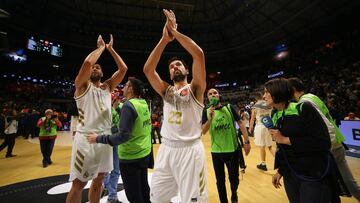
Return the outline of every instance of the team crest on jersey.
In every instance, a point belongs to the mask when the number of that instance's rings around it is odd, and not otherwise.
[[[180,96],[185,96],[189,94],[189,90],[188,89],[184,89],[180,92]]]
[[[101,88],[99,89],[106,90],[107,86],[107,84],[106,83],[102,83],[99,87]]]

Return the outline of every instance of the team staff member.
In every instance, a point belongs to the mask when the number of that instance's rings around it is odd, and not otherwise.
[[[54,145],[57,135],[57,127],[61,128],[62,124],[59,120],[56,115],[53,114],[53,110],[48,108],[45,112],[45,117],[43,117],[38,120],[37,125],[40,129],[39,136],[41,151],[43,158],[42,163],[44,168],[45,168],[53,163],[51,159],[51,155],[53,150]]]
[[[104,190],[102,194],[102,196],[108,195],[108,198],[107,203],[122,203],[118,200],[117,193],[118,182],[120,174],[119,164],[118,149],[118,145],[114,145],[116,146],[113,146],[113,169],[110,173],[105,176],[104,181]],[[118,89],[116,88],[112,93],[112,107],[111,112],[112,110],[112,133],[114,133],[118,132],[118,126],[119,128],[121,110],[122,104],[120,101]]]
[[[143,91],[143,86],[141,81],[137,79],[129,79],[124,88],[123,91],[127,101],[123,105],[120,118],[120,127],[119,132],[111,135],[103,135],[99,136],[94,133],[88,134],[88,141],[91,143],[98,143],[109,144],[112,146],[119,145],[118,153],[120,164],[120,171],[123,182],[126,195],[129,202],[140,203],[150,203],[150,197],[149,193],[150,189],[148,183],[148,174],[147,169],[149,165],[151,158],[150,154],[151,150],[151,119],[148,104],[141,96]]]
[[[216,177],[216,181],[219,198],[221,203],[228,203],[225,181],[224,163],[228,170],[229,178],[231,189],[231,203],[237,203],[238,201],[237,191],[239,183],[239,150],[242,150],[238,143],[237,131],[234,123],[237,122],[244,137],[244,149],[247,156],[250,151],[250,144],[246,126],[241,122],[240,118],[233,107],[230,104],[226,105],[221,104],[220,100],[219,93],[216,89],[209,89],[207,95],[212,106],[204,110],[202,119],[203,127],[203,135],[210,129],[211,143],[211,151],[214,169]]]
[[[299,78],[290,78],[288,79],[294,90],[294,100],[302,102],[306,101],[311,103],[318,111],[322,117],[327,126],[332,143],[332,147],[331,151],[333,155],[342,177],[347,187],[352,195],[360,202],[360,188],[355,179],[351,171],[345,158],[345,149],[342,143],[345,139],[345,138],[340,131],[336,125],[326,105],[320,98],[313,94],[309,93],[305,94],[305,86]]]

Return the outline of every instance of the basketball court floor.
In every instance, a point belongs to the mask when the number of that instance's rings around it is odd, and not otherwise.
[[[72,137],[70,132],[59,132],[53,152],[52,159],[54,163],[46,168],[42,168],[42,158],[38,138],[26,140],[21,137],[17,138],[13,153],[18,156],[11,158],[5,158],[6,148],[0,154],[0,203],[21,202],[39,202],[63,203],[69,190],[71,185],[68,181],[68,176],[70,164]],[[241,175],[239,188],[238,190],[239,202],[244,203],[277,203],[288,202],[284,189],[275,189],[271,183],[271,179],[275,171],[271,170],[265,172],[255,168],[260,159],[259,150],[251,140],[252,148],[250,155],[245,158],[247,166],[245,174]],[[211,203],[218,203],[219,201],[216,186],[216,180],[213,169],[210,151],[210,139],[209,135],[204,135],[202,139],[205,146],[207,159],[209,199]],[[357,181],[360,182],[360,159],[347,156],[350,167]],[[119,179],[118,195],[120,200],[127,203],[125,194]],[[274,159],[268,152],[267,157],[268,169],[272,169]],[[356,199],[342,197],[342,203],[356,203]],[[154,148],[155,157],[160,144],[155,143]],[[85,190],[83,196],[83,202],[87,202],[87,190]],[[180,202],[178,197],[174,197],[171,201],[175,203]],[[228,196],[230,200],[230,191],[227,179]],[[152,170],[149,170],[149,179],[151,179]],[[107,202],[105,196],[100,202]]]

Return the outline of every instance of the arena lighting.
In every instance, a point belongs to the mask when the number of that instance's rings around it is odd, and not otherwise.
[[[24,53],[24,50],[22,49],[20,49],[16,51],[13,51],[6,53],[5,54],[6,57],[15,62],[16,62],[20,63],[25,62],[27,61],[27,57]]]
[[[274,78],[280,76],[284,74],[284,71],[280,71],[269,75],[268,76],[269,79]]]
[[[279,61],[284,59],[285,58],[289,55],[289,52],[287,51],[283,51],[279,53],[275,56],[275,60],[279,60]]]
[[[275,55],[276,54],[277,54],[281,52],[289,50],[288,49],[288,48],[286,44],[287,43],[283,43],[278,45],[274,48]]]
[[[226,83],[222,84],[215,84],[215,87],[228,87],[229,85],[229,83]]]
[[[0,9],[0,18],[8,18],[10,15],[8,12],[2,9]]]

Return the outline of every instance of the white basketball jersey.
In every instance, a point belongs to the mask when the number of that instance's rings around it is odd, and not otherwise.
[[[178,141],[191,141],[200,138],[202,133],[201,124],[202,113],[204,106],[197,100],[192,91],[189,84],[178,90],[173,86],[169,86],[167,89],[163,99],[164,100],[163,113],[164,117],[161,132],[161,136],[169,140]]]
[[[85,92],[79,96],[75,98],[79,114],[77,126],[77,132],[84,133],[94,132],[98,134],[110,134],[111,132],[112,117],[111,114],[111,95],[108,87],[105,89],[97,88],[93,83],[89,82],[89,84]]]
[[[252,108],[255,108],[256,110],[256,125],[257,125],[261,124],[262,126],[261,118],[265,116],[269,116],[271,117],[272,108],[268,106],[264,100],[260,100],[256,102]]]

